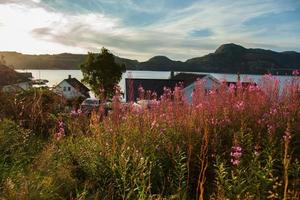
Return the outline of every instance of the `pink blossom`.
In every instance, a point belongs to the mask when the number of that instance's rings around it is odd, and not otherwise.
[[[300,72],[299,70],[293,70],[292,75],[297,76],[299,76]]]
[[[256,146],[255,144],[254,151],[255,156],[259,156],[261,152],[261,147],[257,144]]]
[[[291,138],[291,134],[289,130],[290,129],[287,129],[284,134],[283,137],[283,138],[285,141],[289,141]]]
[[[238,145],[234,145],[236,146],[232,146],[230,155],[231,157],[231,163],[235,166],[239,165],[240,161],[240,159],[242,156],[242,148]]]
[[[245,103],[243,101],[239,101],[233,106],[239,111],[240,111],[244,110],[245,106]]]
[[[232,93],[236,91],[236,85],[231,83],[230,83],[229,87],[229,91]]]

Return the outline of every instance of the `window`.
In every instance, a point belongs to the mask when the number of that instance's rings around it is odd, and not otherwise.
[[[71,87],[68,87],[68,91],[71,91]]]
[[[63,87],[63,91],[66,91],[66,87]]]

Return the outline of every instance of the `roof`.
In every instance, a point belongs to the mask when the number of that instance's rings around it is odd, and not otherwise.
[[[69,84],[74,88],[80,92],[80,93],[85,94],[89,92],[90,90],[83,84],[78,80],[75,78],[67,78],[69,79],[64,79],[64,81],[65,81]]]
[[[158,99],[164,93],[164,89],[165,87],[169,88],[173,90],[176,85],[184,81],[177,79],[136,79],[126,78],[125,82],[126,88],[126,100],[129,101],[131,97],[132,98],[134,98],[132,100],[136,101],[139,96],[139,94],[138,90],[141,85],[145,91],[147,91],[156,92]]]
[[[23,82],[27,82],[30,81],[27,74],[19,73],[5,65],[1,64],[0,65],[0,86],[12,85],[15,84]]]
[[[178,73],[180,74],[176,74],[173,78],[175,80],[181,80],[183,81],[185,86],[187,86],[193,83],[198,80],[211,75],[206,74],[202,74],[188,73]]]

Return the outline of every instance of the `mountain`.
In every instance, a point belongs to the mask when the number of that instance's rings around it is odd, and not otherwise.
[[[254,74],[264,74],[270,72],[274,74],[291,74],[292,70],[296,69],[300,69],[300,53],[292,51],[281,52],[277,52],[269,50],[259,49],[248,49],[236,44],[231,43],[229,44],[224,44],[217,48],[215,52],[204,56],[190,59],[184,62],[177,61],[173,61],[165,57],[158,56],[151,59],[138,65],[136,69],[143,70],[154,70],[169,71],[202,72],[229,73]]]
[[[247,49],[241,46],[234,44],[224,44],[219,47],[215,52],[202,57],[190,59],[186,61],[189,69],[197,68],[198,71],[228,73],[235,73],[262,74],[270,72],[283,74],[286,72],[290,72],[294,69],[300,69],[300,53],[294,52],[277,52],[269,50],[259,49]]]
[[[278,73],[283,74],[288,73],[289,75],[293,69],[300,69],[300,53],[293,51],[277,52],[270,50],[246,48],[236,44],[230,43],[228,44],[224,44],[217,48],[216,51],[205,56],[189,59],[185,62],[172,60],[165,56],[156,56],[144,62],[140,62],[124,58],[115,57],[116,63],[124,64],[128,70],[139,70],[162,71],[209,72],[222,73],[262,74],[270,72],[274,74]],[[42,55],[27,55],[14,52],[0,52],[0,56],[3,55],[6,61],[6,63],[20,69],[78,69],[80,64],[86,59],[86,55],[80,54],[72,54]]]
[[[166,71],[170,71],[174,69],[181,68],[184,66],[182,61],[174,61],[165,56],[157,56],[153,57],[145,62],[140,62],[137,66],[137,70],[146,70],[153,71],[151,70]]]
[[[0,52],[0,58],[2,55],[7,65],[17,69],[79,69],[80,64],[86,61],[87,55],[83,54],[73,54],[67,53],[52,55],[45,54],[43,55],[31,55],[23,54],[16,52]],[[134,69],[138,62],[137,60],[133,60],[122,58],[115,56],[116,62],[120,64],[125,64],[128,69]]]

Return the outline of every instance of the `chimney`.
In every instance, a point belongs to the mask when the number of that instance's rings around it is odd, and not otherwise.
[[[71,75],[68,75],[68,79],[71,79]]]

